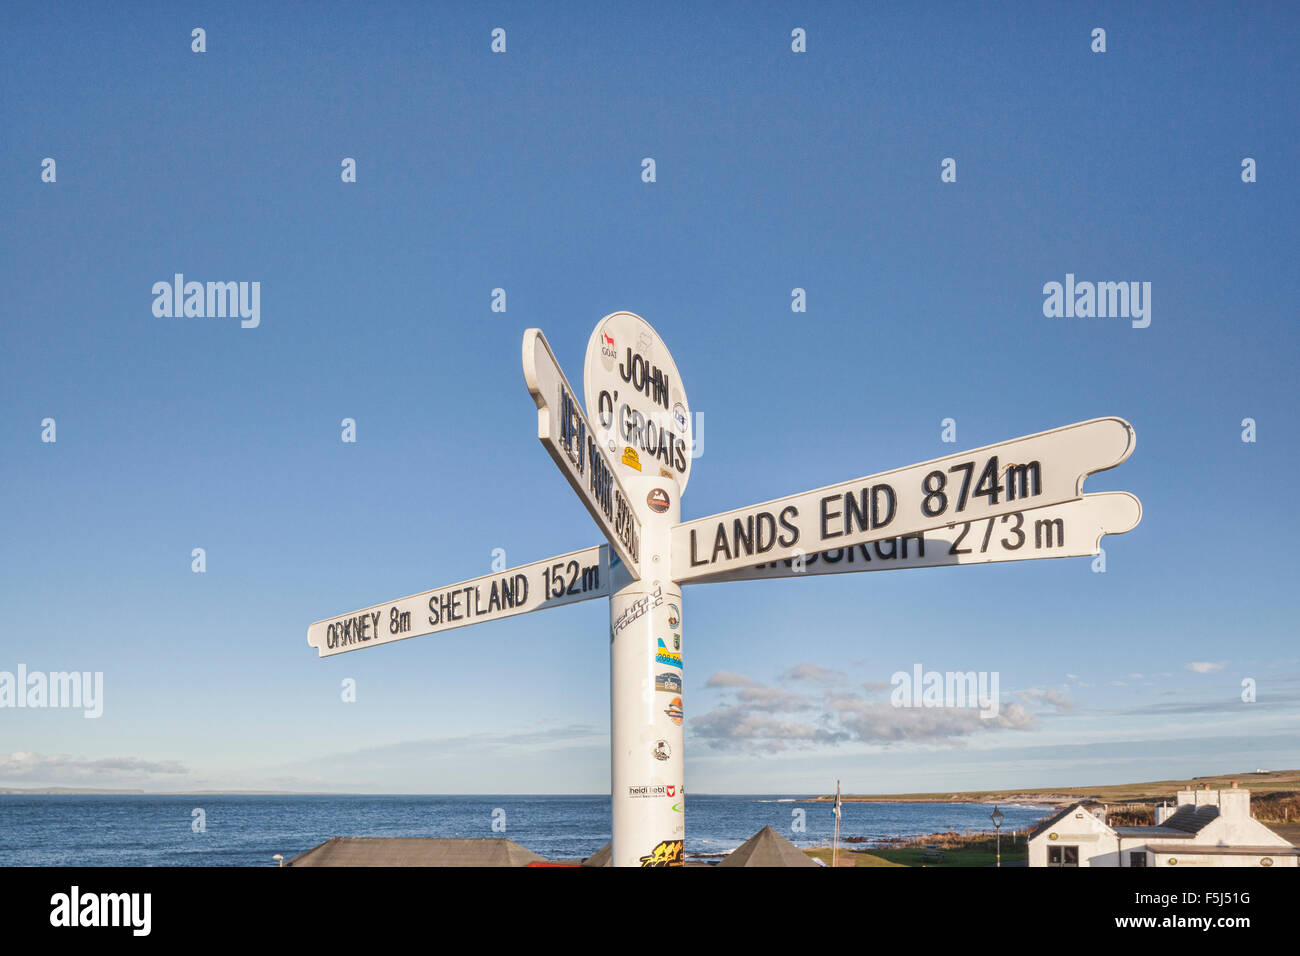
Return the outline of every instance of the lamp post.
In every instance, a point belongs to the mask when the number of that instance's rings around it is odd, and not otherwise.
[[[994,824],[997,836],[996,839],[996,866],[1000,869],[1000,829],[1004,816],[995,805],[995,809],[991,815],[991,818]]]
[[[837,778],[837,788],[835,802],[833,807],[834,823],[834,830],[832,854],[832,868],[837,867],[837,863],[838,843],[840,831],[841,809],[840,781]]]

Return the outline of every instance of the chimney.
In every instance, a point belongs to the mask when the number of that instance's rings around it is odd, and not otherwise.
[[[1248,789],[1235,787],[1231,789],[1220,791],[1220,814],[1226,818],[1237,819],[1246,819],[1250,817],[1250,793]]]

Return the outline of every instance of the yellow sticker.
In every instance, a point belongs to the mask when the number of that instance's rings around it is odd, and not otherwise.
[[[641,466],[639,461],[639,457],[635,449],[626,445],[622,458],[622,463],[641,472]]]
[[[641,868],[683,866],[684,842],[680,840],[662,841],[647,855],[640,857]]]
[[[659,470],[660,476],[666,478],[671,479],[675,478],[674,477],[673,473],[666,468],[660,467]]]

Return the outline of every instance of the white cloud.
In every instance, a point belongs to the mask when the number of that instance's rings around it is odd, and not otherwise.
[[[833,745],[846,742],[882,743],[897,742],[935,743],[949,741],[998,730],[1035,730],[1038,720],[1020,704],[1003,705],[996,716],[983,717],[976,707],[925,708],[893,706],[889,700],[873,699],[875,688],[868,685],[866,694],[822,687],[801,693],[748,680],[727,682],[736,675],[716,674],[707,681],[709,686],[735,688],[729,701],[709,712],[692,718],[691,736],[719,749],[736,746],[773,751],[792,746]],[[783,677],[798,672],[804,680],[823,684],[842,675],[806,663],[783,673]],[[1049,702],[1066,701],[1054,692]]]
[[[811,663],[803,662],[783,672],[780,676],[781,681],[796,682],[823,683],[834,683],[843,680],[845,676],[842,672],[821,667]]]
[[[813,709],[817,706],[813,699],[805,695],[779,688],[767,686],[748,686],[735,691],[738,703],[754,710],[777,713],[802,711]]]
[[[1226,665],[1226,661],[1214,662],[1208,662],[1199,661],[1185,663],[1186,668],[1197,673],[1206,674],[1222,670]]]
[[[722,671],[717,671],[705,681],[705,687],[725,688],[750,686],[755,683],[748,676]]]
[[[0,755],[0,780],[14,786],[64,786],[103,787],[128,786],[157,775],[174,776],[189,774],[189,769],[178,761],[149,761],[134,757],[115,757],[91,759],[63,754],[45,754],[17,751]]]
[[[1074,706],[1074,702],[1070,700],[1067,694],[1054,688],[1031,688],[1020,692],[1021,699],[1028,703],[1039,703],[1051,706],[1060,711],[1071,710]]]

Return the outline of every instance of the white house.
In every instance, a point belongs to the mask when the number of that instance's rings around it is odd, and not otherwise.
[[[1115,831],[1105,823],[1103,807],[1079,803],[1065,808],[1043,822],[1030,833],[1028,844],[1028,866],[1118,866],[1118,842]]]
[[[1028,866],[1148,867],[1191,866],[1205,867],[1252,866],[1300,867],[1300,850],[1256,820],[1250,815],[1250,792],[1233,784],[1233,789],[1178,791],[1175,805],[1157,807],[1154,826],[1109,826],[1103,808],[1075,803],[1046,820],[1030,833]]]

